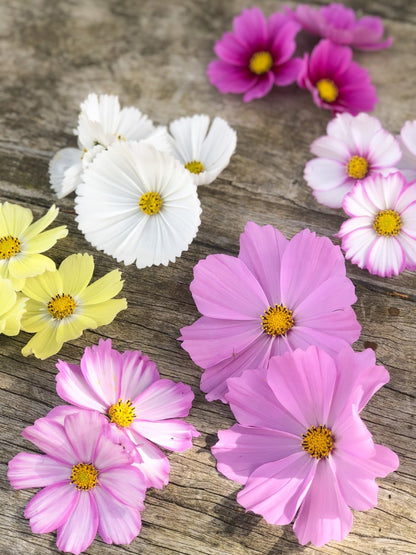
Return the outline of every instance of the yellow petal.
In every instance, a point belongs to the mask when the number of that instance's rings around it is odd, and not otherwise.
[[[83,305],[95,304],[106,301],[112,298],[120,292],[124,283],[121,279],[121,272],[118,270],[113,270],[87,287],[79,296],[79,298],[82,302]]]
[[[57,341],[63,343],[80,337],[85,329],[94,329],[96,326],[94,320],[87,316],[81,314],[75,315],[75,314],[69,318],[62,319],[58,324],[56,333]]]
[[[85,315],[93,319],[96,324],[92,329],[102,325],[106,325],[112,322],[117,314],[122,310],[127,309],[127,302],[125,298],[121,299],[114,299],[108,300],[102,303],[91,305],[85,306]]]
[[[57,216],[60,210],[53,205],[51,207],[45,215],[31,225],[26,231],[23,235],[24,239],[28,240],[34,237],[45,229]]]
[[[3,315],[3,320],[4,324],[3,331],[4,334],[10,336],[15,336],[20,332],[22,315],[25,310],[25,305],[28,299],[19,293],[16,297],[16,301],[11,309],[7,313]]]
[[[58,342],[56,336],[56,328],[53,326],[45,326],[44,329],[35,334],[23,348],[22,351],[23,356],[28,356],[33,353],[38,358],[43,360],[57,353],[62,348],[62,343]]]
[[[16,301],[16,294],[14,289],[10,280],[2,278],[0,278],[0,315],[2,315],[9,311],[12,308]]]
[[[22,317],[21,323],[23,331],[31,333],[35,333],[41,330],[51,319],[51,317],[47,311],[46,303],[40,303],[29,298],[26,304],[26,309]]]
[[[19,255],[12,257],[9,261],[9,272],[12,277],[19,279],[23,279],[39,275],[46,271],[52,271],[56,269],[54,261],[45,255],[39,254],[29,254],[21,256]]]
[[[92,277],[94,269],[94,261],[92,255],[78,253],[68,256],[61,264],[59,268],[59,272],[62,277],[63,287],[64,292],[73,296],[81,293],[88,285]]]
[[[26,238],[24,250],[24,254],[40,253],[45,251],[51,248],[60,239],[67,236],[68,232],[66,226],[61,226],[45,231],[30,239]]]
[[[10,235],[14,237],[17,237],[28,228],[33,219],[33,215],[31,210],[12,203],[4,202],[6,203],[0,204],[0,237]]]
[[[38,276],[27,278],[22,292],[28,297],[38,302],[47,304],[52,297],[58,294],[61,294],[63,290],[62,278],[57,270],[53,271],[47,271]]]

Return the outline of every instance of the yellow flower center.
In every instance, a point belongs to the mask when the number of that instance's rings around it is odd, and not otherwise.
[[[10,258],[15,255],[19,253],[21,249],[21,243],[19,239],[15,237],[8,235],[9,236],[0,237],[0,259],[4,260]]]
[[[249,69],[254,73],[258,75],[264,74],[270,70],[273,65],[273,59],[271,55],[268,51],[261,51],[253,54],[249,62]]]
[[[90,463],[78,463],[72,467],[72,470],[70,478],[71,483],[75,485],[79,490],[89,490],[95,487],[98,483],[97,479],[98,473],[97,469]]]
[[[48,311],[52,317],[60,320],[69,316],[73,314],[76,306],[76,304],[72,296],[68,294],[63,293],[51,298],[47,305]]]
[[[311,457],[319,459],[327,457],[332,451],[334,447],[334,438],[330,429],[328,429],[324,424],[317,427],[313,426],[307,429],[306,433],[302,435],[302,441],[301,445],[303,449],[309,453]]]
[[[135,410],[130,400],[125,401],[124,403],[121,399],[109,408],[108,413],[109,418],[111,422],[116,424],[122,427],[126,427],[130,426],[136,417]]]
[[[367,176],[369,167],[367,160],[363,157],[354,155],[347,164],[346,169],[349,176],[350,177],[357,180],[362,179]]]
[[[401,219],[399,213],[393,210],[384,210],[377,213],[373,225],[374,230],[381,236],[394,236],[398,235],[401,229]]]
[[[294,325],[293,312],[285,306],[275,304],[274,307],[269,307],[261,317],[263,330],[270,336],[285,335],[287,331],[291,329]]]
[[[144,194],[140,197],[139,204],[140,209],[147,215],[154,215],[158,213],[162,207],[163,201],[159,193],[155,192],[149,192]]]
[[[326,79],[320,79],[316,84],[320,98],[325,102],[330,103],[334,102],[337,98],[339,93],[338,88],[332,80]]]
[[[192,173],[197,174],[199,174],[204,171],[204,166],[201,162],[194,160],[191,161],[185,164],[185,168]]]

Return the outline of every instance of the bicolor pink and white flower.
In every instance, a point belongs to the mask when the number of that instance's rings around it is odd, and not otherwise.
[[[322,39],[310,54],[305,54],[298,78],[299,87],[309,90],[312,94],[313,100],[318,107],[331,110],[333,113],[348,112],[355,115],[361,112],[371,111],[377,102],[377,98],[375,89],[371,82],[368,71],[352,60],[352,49],[346,46],[341,46],[327,39]]]
[[[361,268],[366,268],[370,273],[385,277],[389,277],[400,274],[406,267],[412,270],[416,270],[416,183],[408,184],[400,171],[385,176],[376,174],[355,185],[349,194],[345,196],[343,203],[343,209],[351,217],[343,223],[337,236],[342,238],[342,245],[346,258]]]
[[[397,138],[402,150],[402,157],[400,161],[397,165],[397,167],[402,173],[408,181],[412,181],[416,180],[416,120],[412,121],[407,121],[402,128],[400,134]]]
[[[192,438],[200,435],[193,426],[179,419],[188,415],[194,396],[189,386],[166,379],[161,379],[155,364],[139,351],[128,351],[121,353],[112,348],[110,339],[100,341],[98,346],[86,347],[79,366],[60,361],[56,364],[59,371],[56,377],[58,396],[75,406],[64,406],[56,408],[57,413],[68,414],[78,410],[76,407],[98,411],[107,417],[107,433],[113,441],[124,446],[133,458],[135,464],[145,476],[147,487],[161,488],[169,482],[169,461],[157,445],[173,451],[180,452],[192,447]]]
[[[312,190],[317,201],[332,208],[340,208],[345,194],[349,192],[356,181],[361,180],[378,172],[388,173],[394,171],[401,157],[401,151],[398,141],[389,133],[383,129],[379,120],[365,113],[361,113],[356,116],[346,113],[336,115],[327,125],[327,134],[315,140],[310,147],[311,152],[318,157],[307,162],[303,176]]]
[[[141,526],[140,511],[144,509],[143,503],[146,489],[146,481],[139,469],[134,467],[127,452],[120,446],[113,443],[104,433],[106,424],[105,418],[96,412],[78,410],[75,414],[67,415],[63,420],[52,415],[37,420],[34,425],[24,429],[23,436],[37,446],[45,454],[19,453],[9,462],[8,477],[14,489],[33,488],[42,488],[26,506],[25,517],[29,519],[33,533],[46,533],[57,530],[57,546],[59,550],[78,554],[88,548],[98,532],[105,543],[128,544],[139,534]]]
[[[289,8],[285,8],[285,12],[311,34],[320,36],[331,40],[336,43],[350,46],[360,50],[378,50],[390,47],[393,41],[392,37],[383,40],[384,31],[383,24],[380,18],[375,16],[364,16],[360,18],[356,18],[355,11],[339,3],[331,3],[331,4],[317,8],[304,4],[298,5],[294,11]]]
[[[243,101],[248,102],[256,98],[260,98],[269,93],[274,84],[278,86],[285,86],[295,82],[301,65],[301,60],[293,57],[296,47],[295,38],[300,26],[282,13],[273,13],[267,21],[262,11],[256,7],[244,10],[233,21],[233,32],[227,32],[215,43],[214,50],[219,59],[210,62],[207,72],[210,82],[222,93],[244,94]]]
[[[227,477],[245,486],[237,495],[237,501],[246,509],[261,515],[271,524],[285,525],[294,520],[294,531],[301,544],[311,543],[320,546],[332,540],[341,541],[351,530],[353,518],[351,510],[368,510],[377,504],[378,486],[374,478],[383,477],[397,469],[399,463],[397,455],[386,447],[376,444],[359,414],[374,393],[390,379],[388,373],[383,366],[376,366],[374,352],[370,349],[357,354],[348,346],[332,357],[318,347],[311,346],[306,350],[298,350],[270,359],[269,369],[248,370],[241,377],[229,379],[226,397],[238,422],[229,429],[218,433],[219,442],[211,449],[218,462],[218,470]]]
[[[240,375],[245,369],[266,367],[272,356],[316,344],[332,354],[357,340],[361,329],[351,306],[356,300],[353,284],[346,275],[345,262],[341,250],[325,237],[318,237],[306,229],[297,234],[289,241],[276,229],[270,225],[262,227],[248,221],[240,240],[240,252],[238,258],[222,254],[210,255],[194,267],[194,279],[190,286],[195,303],[202,317],[191,325],[181,329],[182,346],[189,354],[194,362],[205,370],[201,379],[201,387],[209,401],[220,399],[226,403],[227,378]]]

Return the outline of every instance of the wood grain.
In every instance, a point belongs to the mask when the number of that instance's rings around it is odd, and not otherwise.
[[[55,202],[61,209],[57,222],[68,226],[70,233],[49,254],[58,262],[74,251],[94,254],[97,277],[118,266],[113,259],[94,250],[78,231],[74,219],[74,196],[57,201],[48,184],[48,159],[60,148],[76,144],[73,134],[80,102],[91,92],[118,94],[123,105],[135,105],[161,125],[178,117],[201,112],[225,117],[238,132],[238,149],[229,166],[212,185],[199,188],[203,211],[201,228],[192,246],[175,264],[141,270],[122,266],[128,307],[111,325],[84,333],[80,339],[64,345],[58,357],[77,364],[86,346],[97,343],[100,337],[110,337],[118,350],[140,349],[156,362],[163,377],[190,383],[196,397],[189,419],[200,432],[193,449],[181,454],[169,454],[172,481],[162,491],[150,490],[146,498],[142,533],[128,546],[108,546],[97,538],[87,554],[195,555],[360,554],[416,554],[415,371],[416,292],[415,273],[406,272],[393,279],[377,278],[347,263],[348,274],[356,284],[358,300],[355,307],[363,331],[355,350],[374,347],[378,362],[388,369],[392,379],[372,400],[362,415],[377,441],[397,451],[402,465],[397,472],[380,481],[379,506],[368,512],[355,512],[352,532],[340,545],[334,541],[321,548],[299,546],[290,526],[269,526],[260,516],[245,512],[236,502],[237,485],[218,474],[210,448],[216,441],[216,432],[234,423],[230,409],[219,402],[207,403],[199,389],[200,372],[177,341],[179,329],[199,317],[188,288],[195,263],[211,253],[238,254],[238,239],[247,220],[275,225],[289,238],[304,227],[333,238],[344,218],[342,211],[330,210],[316,203],[302,177],[311,141],[324,133],[330,115],[314,106],[308,94],[294,86],[274,91],[266,98],[245,105],[238,96],[220,95],[208,82],[204,70],[213,56],[212,45],[231,25],[232,18],[245,7],[258,5],[269,15],[281,5],[271,0],[93,0],[87,1],[12,0],[0,3],[0,127],[0,201],[18,202],[40,216]],[[22,332],[15,338],[0,336],[0,411],[1,470],[0,553],[7,555],[43,555],[56,553],[55,534],[33,535],[22,513],[34,491],[12,491],[6,477],[7,463],[19,450],[31,451],[33,446],[21,437],[21,430],[61,402],[55,393],[56,355],[45,361],[22,357],[20,351],[30,336]],[[390,51],[355,54],[355,59],[370,70],[380,101],[374,113],[390,131],[397,134],[405,121],[416,118],[414,91],[416,68],[416,6],[404,0],[354,0],[349,3],[355,10],[383,17],[388,32],[396,38]]]

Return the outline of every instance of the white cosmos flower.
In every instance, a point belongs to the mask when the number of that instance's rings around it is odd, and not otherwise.
[[[191,175],[196,185],[210,184],[218,176],[229,163],[231,157],[236,148],[237,134],[224,119],[217,117],[213,120],[210,130],[208,131],[210,120],[207,115],[195,115],[191,117],[184,117],[171,122],[169,129],[171,136],[171,145],[173,154],[185,167]]]
[[[77,190],[76,207],[78,227],[92,245],[126,264],[136,263],[138,268],[172,262],[189,246],[196,234],[199,226],[201,209],[196,188],[189,174],[179,162],[167,153],[159,151],[154,146],[143,142],[123,141],[115,143],[97,157],[84,174],[83,181]]]
[[[78,127],[74,132],[78,137],[78,148],[65,148],[57,152],[50,162],[49,168],[50,180],[52,186],[59,199],[74,191],[81,182],[83,173],[91,163],[97,154],[116,141],[135,140],[149,140],[158,148],[168,151],[169,147],[166,129],[162,127],[156,128],[150,119],[139,110],[133,107],[120,108],[118,97],[110,95],[98,95],[91,93],[81,105],[81,110],[78,120]]]
[[[404,125],[401,130],[400,136],[397,137],[399,143],[402,150],[402,158],[397,165],[400,170],[408,181],[412,181],[416,180],[416,120],[412,121],[407,121]]]

